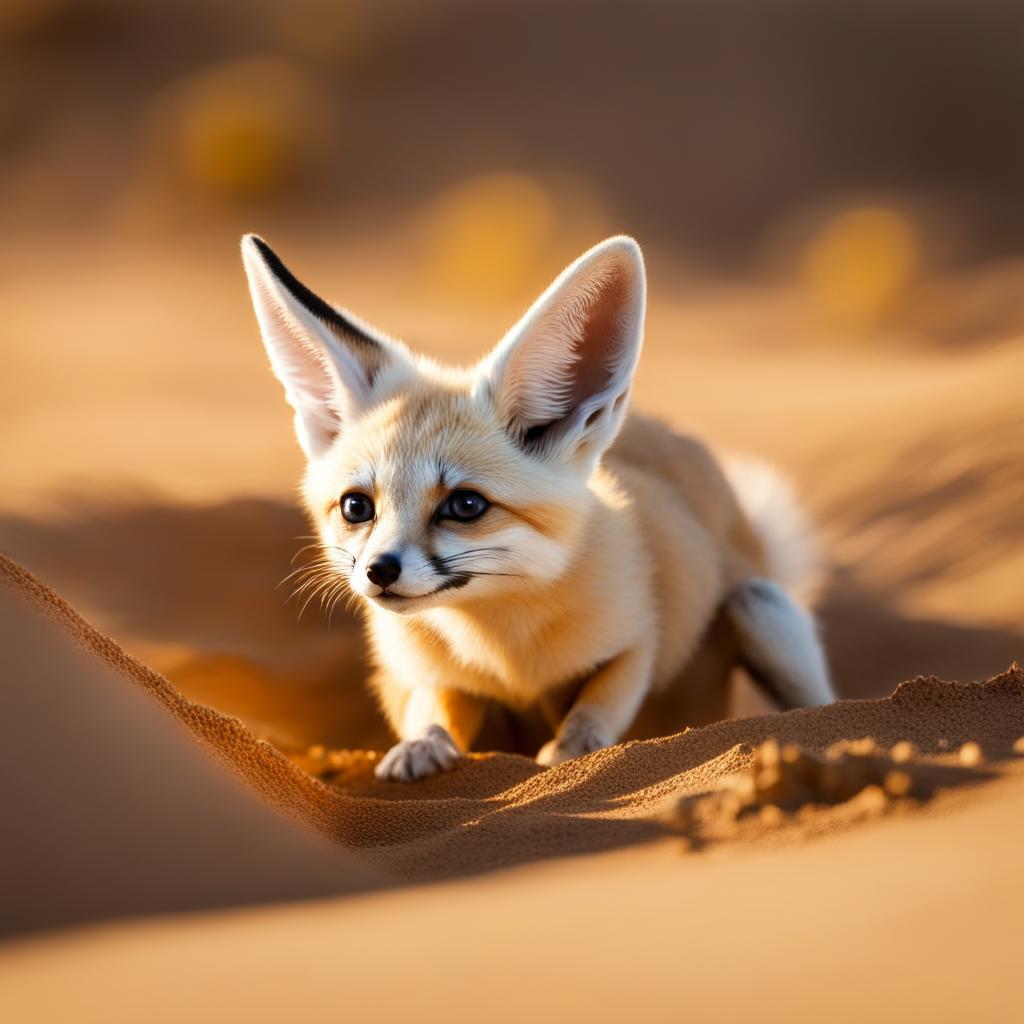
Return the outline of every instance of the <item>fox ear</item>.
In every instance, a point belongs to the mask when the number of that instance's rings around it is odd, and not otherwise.
[[[396,381],[411,365],[403,346],[378,334],[317,296],[291,274],[271,248],[257,235],[246,235],[241,243],[242,254],[256,316],[274,372],[284,386],[287,400],[294,409],[297,438],[308,458],[316,458],[330,447],[346,421],[351,421],[394,388]]]
[[[640,248],[633,239],[619,235],[598,245],[569,266],[495,349],[481,368],[482,380],[508,430],[523,447],[545,457],[575,457],[578,452],[592,464],[612,442],[624,419],[628,394],[642,344],[645,307],[645,272]]]

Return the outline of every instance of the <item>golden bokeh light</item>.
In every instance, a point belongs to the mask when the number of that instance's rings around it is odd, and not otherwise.
[[[234,97],[220,97],[196,110],[182,126],[182,153],[185,164],[194,180],[221,193],[258,194],[270,190],[282,181],[287,160],[287,148],[275,119]]]
[[[500,173],[475,177],[457,185],[431,201],[423,217],[422,281],[431,289],[451,298],[500,301],[516,297],[534,284],[555,224],[555,205],[546,190],[532,178],[518,174]]]
[[[920,263],[920,244],[914,224],[897,210],[876,206],[847,209],[828,220],[806,247],[801,261],[800,278],[829,325],[854,329],[866,329],[877,324],[892,311],[916,277]]]
[[[158,103],[156,117],[170,145],[175,164],[191,186],[223,198],[253,198],[273,192],[289,181],[307,160],[315,138],[313,109],[319,100],[307,78],[289,63],[273,57],[248,57],[195,74],[175,84]]]

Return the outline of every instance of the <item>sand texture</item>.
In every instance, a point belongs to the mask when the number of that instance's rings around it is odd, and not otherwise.
[[[963,345],[925,344],[902,331],[857,340],[820,332],[791,294],[726,287],[667,303],[679,282],[656,279],[635,405],[725,447],[764,454],[789,472],[823,530],[831,571],[822,606],[823,633],[842,704],[778,717],[740,685],[733,710],[751,717],[707,725],[678,708],[664,709],[658,738],[616,747],[543,773],[524,757],[480,754],[449,775],[412,788],[373,783],[371,760],[390,740],[364,685],[367,665],[356,619],[300,610],[280,583],[310,531],[293,498],[300,467],[287,409],[261,355],[234,250],[218,237],[197,263],[179,246],[132,255],[94,241],[64,254],[74,282],[75,331],[30,257],[6,260],[0,293],[10,318],[0,387],[0,432],[6,484],[0,507],[3,572],[1,769],[18,782],[5,815],[4,932],[86,925],[63,935],[9,940],[0,959],[0,1017],[21,1020],[91,1019],[252,1018],[341,1011],[432,1019],[475,1011],[497,1020],[542,1016],[757,1019],[1006,1019],[1024,933],[1020,868],[1024,790],[1013,745],[1023,732],[1020,671],[1004,671],[1024,654],[1020,532],[1024,450],[1018,398],[1024,355],[1018,331]],[[521,308],[432,316],[392,278],[296,234],[280,242],[332,295],[439,358],[467,362],[493,342]],[[816,768],[787,795],[775,789],[756,748],[770,738]],[[829,755],[880,759],[855,768],[857,793],[839,800]],[[982,281],[945,283],[944,300],[971,299]],[[205,315],[196,329],[182,330],[181,294]],[[916,749],[907,762],[892,747],[907,741]]]
[[[659,739],[622,744],[546,770],[523,757],[509,754],[472,755],[450,773],[414,785],[378,783],[371,775],[375,753],[346,752],[340,760],[345,770],[333,771],[331,754],[321,755],[319,779],[252,734],[240,722],[185,698],[165,679],[130,657],[113,641],[99,634],[56,594],[10,560],[0,562],[8,598],[23,604],[57,636],[46,647],[71,640],[83,657],[98,659],[106,673],[149,695],[186,730],[198,748],[221,763],[249,791],[303,825],[347,848],[375,874],[397,880],[425,880],[490,870],[540,859],[609,849],[660,838],[679,824],[671,817],[680,800],[720,789],[742,791],[741,778],[761,778],[772,742],[820,768],[797,787],[759,801],[794,812],[809,804],[838,808],[867,788],[884,788],[889,772],[911,772],[906,786],[893,782],[889,796],[901,805],[943,789],[983,780],[996,763],[1013,759],[1024,731],[1024,672],[1018,667],[984,683],[955,684],[924,677],[902,684],[889,699],[848,701],[827,707],[724,722]],[[822,831],[844,815],[787,815],[787,830]],[[757,814],[761,834],[773,833],[771,815]],[[827,766],[833,774],[831,785],[816,781]],[[933,759],[928,778],[914,766]],[[860,740],[852,752],[842,744]]]
[[[8,85],[0,101],[0,848],[0,1024],[321,1021],[847,1022],[1019,1020],[1024,926],[1024,418],[1024,260],[1021,5],[961,1],[948,4],[755,4],[505,4],[327,3],[3,0],[0,45]],[[376,783],[371,770],[393,739],[369,691],[364,631],[352,608],[324,609],[292,591],[316,550],[296,493],[303,467],[289,408],[262,348],[237,247],[243,232],[259,232],[314,292],[437,361],[470,366],[493,347],[565,265],[603,238],[626,231],[643,245],[649,285],[644,345],[630,406],[727,454],[765,458],[789,478],[820,534],[826,572],[817,613],[839,704],[779,715],[741,672],[707,657],[689,666],[688,684],[644,707],[627,742],[546,771],[502,745],[501,727],[450,774],[412,786]]]
[[[902,684],[891,697],[721,723],[661,739],[624,744],[545,771],[517,755],[478,755],[444,776],[413,787],[371,782],[372,755],[313,751],[312,760],[331,785],[303,770],[236,720],[193,702],[86,623],[64,600],[6,558],[0,564],[9,714],[3,721],[6,756],[37,767],[8,814],[3,903],[18,930],[175,909],[206,914],[107,926],[8,945],[0,957],[0,1008],[6,1020],[48,1020],[74,991],[78,1020],[129,1019],[145,1007],[149,1019],[174,1020],[196,1013],[244,1012],[249,1020],[275,1019],[282,1006],[314,1013],[342,982],[346,1009],[441,1019],[448,999],[484,1001],[491,1020],[515,1019],[534,1008],[665,1014],[674,992],[703,1014],[750,1012],[768,989],[779,997],[759,1018],[785,1021],[796,1008],[848,1020],[893,998],[911,998],[935,1019],[958,1019],[952,994],[971,995],[974,1019],[997,1019],[1009,996],[1006,984],[977,993],[981,980],[999,974],[1008,942],[1021,939],[1024,907],[1016,856],[1024,833],[1024,674],[1018,666],[984,683],[956,684],[923,677]],[[957,970],[919,991],[915,984],[942,946],[966,942]],[[521,990],[496,998],[513,969],[534,971],[529,989],[545,992],[541,1005]],[[797,766],[800,786],[780,789],[764,772],[783,763]],[[856,981],[857,992],[838,1009],[830,1003],[830,985]],[[314,898],[321,900],[242,912],[216,908]],[[458,876],[475,879],[412,890],[396,884]],[[390,957],[401,958],[402,986],[385,990]],[[251,974],[273,949],[275,985]],[[372,893],[353,903],[329,898],[355,890]],[[786,986],[811,968],[817,981]],[[417,1002],[414,989],[429,979],[429,996]],[[981,905],[986,927],[971,930]],[[28,881],[42,877],[48,898]],[[528,864],[510,875],[492,870]],[[871,971],[894,972],[882,984]]]

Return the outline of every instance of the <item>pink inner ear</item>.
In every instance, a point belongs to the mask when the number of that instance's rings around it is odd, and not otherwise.
[[[617,266],[605,280],[586,313],[581,336],[573,347],[578,359],[572,370],[572,387],[570,393],[573,406],[608,387],[614,374],[614,368],[622,347],[623,311],[631,296],[626,275]]]
[[[641,345],[645,297],[643,261],[637,246],[630,238],[611,239],[582,256],[561,275],[508,335],[488,362],[488,384],[510,431],[534,444],[543,435],[549,448],[608,418],[621,411]],[[614,423],[600,437],[612,438]]]

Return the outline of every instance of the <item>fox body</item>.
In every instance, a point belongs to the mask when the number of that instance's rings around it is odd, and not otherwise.
[[[810,614],[801,603],[814,576],[813,538],[785,483],[760,464],[721,464],[704,445],[641,417],[626,418],[630,387],[642,344],[645,303],[644,264],[637,244],[624,236],[607,240],[570,265],[488,357],[472,369],[451,369],[419,356],[318,297],[295,278],[261,239],[248,235],[241,246],[254,304],[270,360],[295,411],[296,433],[308,459],[302,494],[321,541],[324,585],[353,593],[365,607],[375,664],[373,686],[399,741],[377,766],[381,778],[412,780],[449,768],[475,742],[488,700],[513,708],[553,707],[552,736],[537,756],[548,765],[610,745],[625,735],[645,700],[676,685],[717,619],[724,619],[733,656],[785,706],[820,704],[833,699],[826,666]],[[568,689],[573,696],[567,707],[554,698]]]

